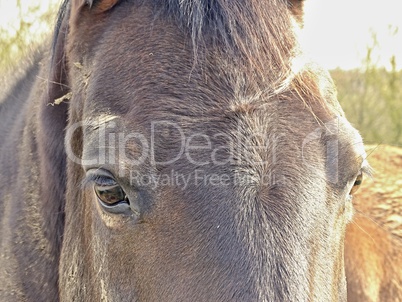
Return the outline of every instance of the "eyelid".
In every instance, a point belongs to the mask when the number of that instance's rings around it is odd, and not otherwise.
[[[98,170],[92,170],[88,171],[86,176],[84,178],[81,183],[81,187],[82,189],[86,189],[90,186],[94,184],[94,183],[101,186],[113,186],[117,185],[117,183],[113,176],[109,173],[101,169],[96,169]]]
[[[366,160],[365,160],[362,165],[361,169],[361,173],[365,174],[363,175],[370,177],[368,178],[373,178],[374,170],[369,164]]]

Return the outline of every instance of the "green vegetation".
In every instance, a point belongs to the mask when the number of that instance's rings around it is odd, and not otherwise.
[[[378,45],[373,35],[373,45],[368,47],[366,55],[361,69],[345,71],[337,69],[330,72],[338,88],[338,98],[345,112],[348,119],[361,133],[366,143],[381,143],[402,146],[402,70],[397,70],[396,65],[396,58],[394,54],[389,60],[390,64],[390,71],[383,68],[378,68],[373,61],[372,55],[373,51]]]
[[[377,67],[373,58],[373,52],[379,44],[373,34],[373,44],[369,47],[361,69],[348,71],[338,69],[331,72],[338,89],[338,97],[347,117],[360,132],[367,143],[383,143],[402,146],[402,71],[396,69],[396,56],[391,57],[389,70]],[[0,74],[4,74],[11,67],[18,64],[18,61],[43,41],[44,36],[51,31],[55,16],[55,0],[44,14],[38,5],[29,7],[29,14],[23,11],[21,1],[17,0],[17,4],[20,10],[19,24],[15,25],[14,34],[10,34],[10,29],[0,29]]]
[[[14,23],[7,28],[0,27],[0,73],[4,73],[8,69],[10,69],[17,65],[19,60],[24,57],[41,44],[48,35],[52,28],[55,18],[56,3],[51,2],[44,8],[37,2],[32,5],[26,6],[26,3],[22,3],[21,0],[17,0],[16,5],[18,9],[19,15],[17,19],[18,22]]]
[[[364,138],[366,143],[383,143],[402,146],[402,71],[392,71],[390,72],[383,69],[372,68],[362,72],[358,70],[347,71],[339,70],[333,70],[331,73],[338,89],[338,97],[348,119],[360,132]]]

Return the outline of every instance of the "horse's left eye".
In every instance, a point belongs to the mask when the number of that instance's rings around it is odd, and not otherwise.
[[[352,188],[349,194],[351,195],[355,194],[360,187],[363,181],[363,175],[361,172],[356,178]]]

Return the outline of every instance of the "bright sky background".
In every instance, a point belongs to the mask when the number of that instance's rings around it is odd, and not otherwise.
[[[377,34],[378,46],[373,54],[378,57],[378,64],[390,68],[389,59],[395,54],[398,67],[402,69],[402,1],[396,0],[306,0],[305,35],[304,43],[314,58],[329,69],[339,67],[346,69],[359,67],[367,52],[367,46],[373,45],[372,32]],[[394,33],[398,27],[400,31]]]
[[[392,55],[396,55],[398,68],[402,69],[402,0],[397,0],[306,0],[306,13],[303,43],[312,57],[325,67],[329,69],[340,67],[344,69],[349,69],[359,67],[366,53],[367,46],[373,45],[372,32],[377,34],[378,45],[374,51],[375,59],[380,66],[390,67],[389,60]],[[16,7],[16,0],[0,0],[0,27],[4,27],[18,17],[18,11]],[[50,1],[54,3],[60,2],[56,0],[44,0],[39,1],[27,0],[20,0],[24,7],[40,5],[42,13],[48,8]],[[46,29],[42,29],[39,26],[34,30],[38,32]],[[35,23],[35,15],[30,19]],[[401,29],[395,33],[396,28]],[[26,16],[27,12],[21,13]]]

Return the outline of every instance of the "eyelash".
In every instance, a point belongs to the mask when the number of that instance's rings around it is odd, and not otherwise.
[[[86,189],[93,186],[95,183],[95,185],[104,186],[112,186],[117,185],[117,183],[112,177],[112,176],[103,175],[93,174],[89,174],[91,175],[87,175],[83,180],[81,184],[82,189]]]

